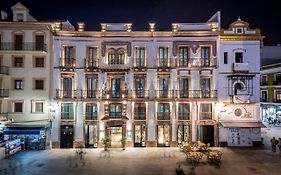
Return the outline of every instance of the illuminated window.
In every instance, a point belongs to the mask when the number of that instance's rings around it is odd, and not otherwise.
[[[203,103],[205,104],[201,104],[200,107],[200,120],[212,120],[212,104],[210,103]]]
[[[32,101],[32,113],[43,113],[44,103],[44,101]]]
[[[190,104],[186,103],[182,103],[184,104],[178,104],[178,120],[190,120]]]
[[[188,65],[188,47],[179,47],[179,66],[182,67],[187,67]]]
[[[61,119],[64,120],[73,120],[74,118],[74,114],[73,103],[62,103],[61,106]]]
[[[134,119],[137,120],[146,120],[146,107],[145,103],[135,103],[134,106]]]
[[[18,90],[22,90],[23,88],[23,80],[21,79],[15,79],[14,82],[14,89]]]
[[[135,52],[135,66],[145,66],[145,48],[141,47],[136,47]]]
[[[157,118],[158,117],[157,119],[160,120],[170,120],[170,104],[168,103],[159,103],[158,106]]]
[[[121,118],[122,114],[122,105],[120,104],[110,104],[109,107],[109,117],[114,119],[119,118]]]
[[[97,120],[97,105],[93,103],[88,103],[86,104],[86,108],[85,119],[88,120]]]

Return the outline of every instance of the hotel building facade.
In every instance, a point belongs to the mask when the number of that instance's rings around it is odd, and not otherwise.
[[[102,147],[101,139],[107,136],[111,138],[111,147],[121,147],[120,139],[125,136],[127,140],[126,146],[133,147],[177,146],[185,142],[200,140],[213,146],[254,146],[260,144],[261,140],[260,130],[261,124],[259,114],[259,79],[261,35],[259,29],[251,30],[248,23],[239,19],[230,25],[228,30],[220,29],[220,11],[204,23],[173,23],[171,31],[156,31],[154,23],[150,23],[147,31],[133,31],[131,23],[111,24],[107,23],[101,24],[101,31],[84,31],[84,23],[78,23],[77,31],[56,30],[54,38],[54,56],[52,94],[52,102],[56,107],[54,117],[52,133],[53,147],[67,148],[82,145],[88,147]]]

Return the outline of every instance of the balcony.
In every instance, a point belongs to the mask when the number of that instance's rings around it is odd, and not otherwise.
[[[188,112],[179,112],[178,115],[178,120],[190,120],[190,113]]]
[[[103,72],[117,72],[124,71],[126,72],[130,70],[130,68],[129,64],[120,64],[122,63],[118,64],[117,63],[115,64],[104,64],[99,66],[100,70]]]
[[[260,102],[269,102],[268,98],[262,98],[261,97]]]
[[[85,120],[97,120],[97,112],[86,112],[85,115]]]
[[[0,74],[9,75],[9,67],[7,66],[0,66]]]
[[[133,98],[148,98],[149,91],[147,90],[133,90]]]
[[[128,98],[128,90],[122,90],[118,91],[110,90],[105,90],[107,91],[103,91],[102,96],[103,99],[117,99],[124,98]]]
[[[109,112],[109,118],[112,119],[121,119],[122,117],[122,113],[120,112]]]
[[[76,66],[76,59],[72,58],[63,58],[61,59],[60,60],[60,69],[63,71],[74,71],[74,70]]]
[[[177,98],[184,98],[182,99],[189,98],[216,98],[217,96],[217,90],[174,90],[174,97]]]
[[[29,42],[18,43],[12,42],[2,42],[0,46],[0,50],[3,51],[42,51],[47,52],[47,45],[43,43]]]
[[[248,72],[249,71],[249,67],[248,63],[233,63],[233,71],[236,72]]]
[[[83,98],[86,99],[90,99],[99,98],[99,92],[101,91],[93,90],[82,90],[82,92],[81,93]]]
[[[95,61],[88,59],[84,59],[84,67],[85,71],[91,72],[96,71],[98,71],[98,61],[95,60]]]
[[[274,98],[274,103],[281,103],[281,99],[278,98]]]
[[[157,98],[172,98],[173,96],[173,90],[156,90],[155,94],[156,93],[157,94]]]
[[[134,115],[134,120],[146,120],[146,112],[135,112]]]
[[[170,120],[170,112],[157,112],[157,119],[160,120]]]
[[[275,81],[273,81],[273,85],[281,85],[281,81],[279,80]]]
[[[216,67],[217,63],[216,65],[216,59],[212,58],[214,59],[207,58],[209,59],[192,58],[189,58],[188,63],[188,67],[195,67],[193,68],[200,67],[202,68],[207,67]],[[180,63],[179,67],[183,67],[187,64],[184,62],[183,63],[185,64],[182,64]]]
[[[77,97],[77,95],[76,90],[66,90],[56,89],[56,99],[72,99]]]
[[[0,89],[0,98],[8,98],[9,96],[9,89]]]

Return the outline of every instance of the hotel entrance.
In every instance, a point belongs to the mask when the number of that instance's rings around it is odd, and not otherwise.
[[[157,137],[158,135],[157,139],[158,137],[157,142],[157,146],[162,147],[166,147],[170,146],[170,125],[158,125],[157,128]]]
[[[97,136],[97,125],[85,125],[84,132],[85,130],[85,146],[89,148],[96,148],[97,146],[97,139],[98,141]]]
[[[198,140],[204,143],[209,143],[211,147],[212,146],[213,148],[214,144],[214,125],[200,125],[199,127],[198,125],[198,130],[197,137],[198,135]]]
[[[121,148],[122,146],[120,141],[122,137],[122,126],[114,126],[107,128],[109,129],[109,133],[111,140],[111,147],[114,148]]]
[[[145,144],[146,138],[146,126],[145,124],[142,124],[138,125],[134,125],[134,146],[137,147],[144,147],[147,145]]]

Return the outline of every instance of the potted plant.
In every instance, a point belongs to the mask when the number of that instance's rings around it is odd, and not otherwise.
[[[126,137],[122,137],[120,140],[120,141],[122,145],[123,150],[125,150],[126,142]]]
[[[104,150],[107,151],[109,146],[110,138],[111,137],[105,136],[102,140],[102,141],[104,145]]]

